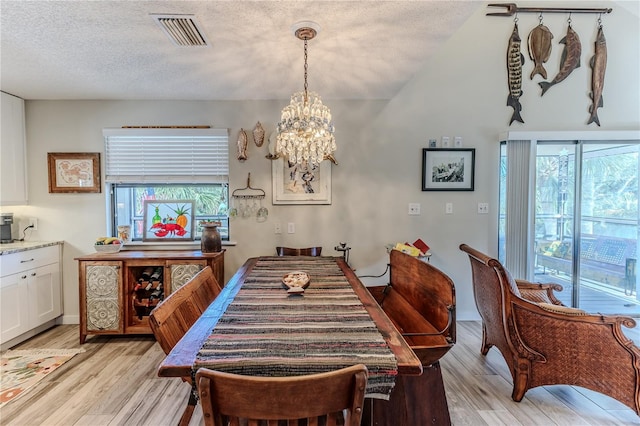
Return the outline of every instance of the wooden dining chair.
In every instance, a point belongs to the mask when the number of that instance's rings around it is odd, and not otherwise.
[[[297,248],[283,247],[276,247],[276,252],[278,256],[321,256],[322,247]]]
[[[221,288],[215,277],[211,268],[207,266],[176,291],[172,293],[154,308],[149,317],[150,326],[155,337],[165,354],[169,353],[217,296],[220,292]],[[197,403],[196,395],[192,392],[187,405],[180,420],[180,425],[188,425]],[[181,379],[191,385],[193,380],[188,376]]]
[[[265,421],[269,425],[277,425],[278,421],[289,420],[289,424],[299,425],[297,419],[306,419],[309,425],[325,424],[329,426],[341,425],[350,426],[360,426],[368,374],[367,367],[361,363],[350,367],[323,373],[300,376],[278,377],[262,377],[239,375],[201,368],[196,372],[196,381],[202,405],[205,426],[215,426],[244,424],[255,425]]]

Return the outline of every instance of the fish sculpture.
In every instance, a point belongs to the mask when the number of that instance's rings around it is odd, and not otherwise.
[[[239,134],[237,144],[237,158],[239,161],[243,161],[247,160],[247,153],[248,139],[245,131],[241,127]]]
[[[591,59],[590,64],[592,71],[591,86],[592,90],[591,95],[592,103],[589,109],[591,114],[587,124],[595,122],[600,127],[600,123],[597,113],[597,109],[603,106],[603,100],[602,96],[607,58],[607,51],[606,40],[601,26],[599,27],[595,44],[595,51],[594,55]]]
[[[524,56],[521,52],[521,39],[519,35],[517,23],[516,22],[511,36],[509,40],[507,52],[507,68],[509,92],[507,102],[507,106],[511,106],[514,110],[513,114],[510,121],[510,125],[515,121],[524,122],[520,114],[522,108],[519,99],[522,94],[522,67],[524,63]]]
[[[265,132],[259,120],[253,130],[254,143],[255,143],[257,147],[261,147],[263,145],[264,141]]]
[[[532,61],[534,61],[534,68],[530,75],[530,79],[533,79],[536,74],[541,75],[543,79],[547,80],[547,72],[543,65],[543,64],[547,62],[550,56],[552,48],[552,43],[553,35],[546,25],[538,24],[530,33],[528,37],[528,46],[529,56]]]
[[[545,94],[548,89],[554,85],[559,83],[567,78],[572,71],[580,66],[581,44],[578,35],[569,25],[566,36],[558,42],[566,45],[565,46],[561,57],[560,68],[558,73],[550,83],[545,81],[538,83],[542,89],[541,96]]]

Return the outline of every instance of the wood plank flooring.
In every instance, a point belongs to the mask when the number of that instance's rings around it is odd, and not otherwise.
[[[176,425],[187,402],[190,387],[179,379],[158,378],[155,370],[165,354],[151,337],[90,337],[81,347],[86,350],[52,373],[26,394],[0,408],[0,424],[25,426],[88,425]],[[624,405],[606,396],[580,388],[568,386],[548,386],[529,390],[521,403],[513,402],[510,397],[512,389],[511,380],[506,364],[496,349],[491,349],[486,357],[480,355],[480,323],[475,321],[458,322],[458,344],[441,360],[441,364],[452,423],[459,425],[640,425],[640,418]],[[78,326],[66,325],[56,327],[12,349],[45,348],[80,348],[78,341]],[[202,425],[202,414],[199,405],[191,421],[190,426]]]

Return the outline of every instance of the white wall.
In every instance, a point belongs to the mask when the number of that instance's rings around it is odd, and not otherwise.
[[[30,206],[11,209],[18,217],[38,217],[40,228],[28,237],[32,240],[64,240],[64,297],[66,322],[78,321],[78,278],[75,257],[91,252],[94,238],[105,233],[105,194],[49,194],[47,188],[46,152],[103,152],[102,128],[129,125],[208,125],[231,128],[231,189],[244,187],[250,171],[253,186],[265,189],[270,216],[266,222],[238,218],[231,221],[232,239],[239,244],[227,248],[225,263],[227,280],[248,257],[274,253],[275,245],[323,245],[323,254],[338,255],[332,247],[344,240],[352,247],[350,262],[359,275],[379,275],[385,270],[387,259],[385,244],[422,238],[433,248],[432,263],[450,275],[457,287],[457,319],[477,319],[470,281],[470,267],[457,246],[463,242],[494,255],[497,251],[498,134],[508,130],[634,130],[640,128],[640,21],[637,13],[613,6],[615,12],[602,18],[610,55],[604,92],[604,107],[598,111],[602,127],[585,124],[588,118],[590,70],[588,64],[596,34],[594,15],[573,15],[573,26],[583,43],[582,66],[541,98],[536,81],[527,80],[532,61],[526,60],[522,115],[526,123],[507,126],[512,110],[506,106],[507,90],[505,65],[506,45],[514,23],[511,18],[486,17],[482,7],[391,101],[340,101],[325,99],[336,120],[339,165],[332,168],[333,200],[332,205],[292,206],[271,206],[271,162],[264,158],[268,148],[249,147],[249,159],[242,164],[235,160],[235,144],[240,126],[250,131],[259,119],[270,134],[287,100],[230,102],[152,101],[26,101]],[[428,138],[463,136],[464,146],[476,148],[475,192],[421,192],[421,149],[427,147]],[[566,16],[547,14],[544,21],[554,34],[552,57],[546,65],[550,78],[556,75],[563,45],[557,44],[566,31]],[[537,15],[520,14],[520,35],[525,41],[529,31],[537,24]],[[296,223],[296,234],[274,235],[274,223]],[[407,216],[408,202],[421,203],[421,216]],[[477,202],[489,202],[489,215],[477,215]],[[362,279],[366,284],[385,284],[386,277]],[[444,203],[453,202],[453,215],[444,215]]]

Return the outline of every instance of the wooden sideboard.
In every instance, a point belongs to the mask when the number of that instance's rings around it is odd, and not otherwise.
[[[79,262],[80,344],[84,343],[88,334],[106,335],[137,334],[151,334],[149,323],[149,312],[166,296],[184,284],[206,266],[210,266],[220,285],[224,286],[224,250],[216,253],[205,253],[185,250],[171,251],[123,251],[116,253],[96,253],[75,258]]]

